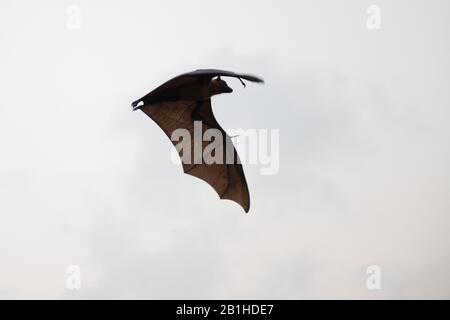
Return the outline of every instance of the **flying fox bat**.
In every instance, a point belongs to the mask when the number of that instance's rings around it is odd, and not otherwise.
[[[250,200],[248,188],[242,165],[229,136],[221,127],[214,116],[211,105],[211,96],[223,93],[229,93],[233,91],[221,77],[233,77],[238,79],[245,85],[242,79],[263,84],[263,79],[247,74],[238,74],[233,72],[213,69],[202,69],[182,74],[164,83],[143,97],[132,103],[133,110],[141,110],[154,120],[170,139],[177,149],[181,159],[184,172],[203,180],[213,187],[221,199],[228,199],[236,202],[248,213],[250,206]],[[219,161],[212,162],[192,160],[196,143],[200,143],[201,156],[208,145],[203,141],[194,141],[196,124],[200,124],[203,132],[209,129],[217,130],[222,140],[215,152],[218,156]],[[179,151],[179,145],[175,143],[172,136],[177,129],[183,129],[189,133],[190,141],[183,141],[183,147]],[[186,146],[191,148],[193,152],[186,150]]]

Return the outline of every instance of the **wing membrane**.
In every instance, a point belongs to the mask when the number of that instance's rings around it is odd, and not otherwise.
[[[249,192],[242,166],[236,151],[231,141],[231,139],[218,123],[212,111],[210,98],[203,101],[165,101],[141,107],[142,111],[152,118],[171,140],[175,147],[180,142],[172,140],[172,133],[177,129],[181,128],[189,131],[191,139],[189,143],[191,150],[189,158],[185,157],[180,153],[184,172],[203,180],[213,187],[221,199],[228,199],[236,202],[241,205],[247,213],[250,206]],[[221,163],[206,164],[202,158],[202,163],[194,163],[194,125],[195,121],[201,121],[201,132],[203,133],[210,128],[219,130],[222,134],[223,140],[221,145],[223,158]],[[205,149],[210,142],[202,141],[201,146],[202,156]],[[233,159],[233,163],[226,163],[226,159]]]

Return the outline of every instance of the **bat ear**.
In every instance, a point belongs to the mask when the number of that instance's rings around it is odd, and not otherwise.
[[[219,75],[217,79],[220,80],[221,80],[221,77]]]

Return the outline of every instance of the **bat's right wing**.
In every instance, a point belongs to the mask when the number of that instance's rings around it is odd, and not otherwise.
[[[205,181],[215,189],[221,199],[227,199],[232,200],[241,205],[247,213],[250,206],[250,200],[248,188],[243,169],[236,151],[230,138],[218,123],[213,114],[210,99],[202,101],[166,101],[141,107],[141,110],[156,122],[171,140],[174,146],[178,147],[182,146],[183,150],[178,150],[181,158],[184,172],[199,178]],[[196,164],[194,160],[195,147],[194,136],[194,121],[201,121],[201,130],[202,134],[209,129],[216,129],[221,133],[223,140],[216,150],[222,149],[222,162],[208,164],[204,162],[203,156],[205,149],[211,142],[201,142],[201,163]],[[172,141],[172,135],[176,129],[186,129],[190,135],[190,141]],[[183,157],[182,151],[184,152],[190,148],[190,157]],[[233,159],[232,162],[226,160]]]
[[[144,105],[149,104],[153,104],[157,102],[171,100],[173,101],[178,100],[176,94],[181,88],[199,84],[207,85],[212,78],[220,76],[227,77],[232,77],[240,79],[243,84],[242,79],[258,83],[263,83],[264,80],[254,75],[235,73],[235,72],[216,69],[201,69],[179,75],[167,81],[147,94],[143,97],[137,100],[132,103],[133,109],[135,110],[140,108],[139,103],[143,102]]]
[[[188,76],[207,77],[210,81],[213,77],[220,76],[228,77],[241,78],[250,81],[258,83],[264,83],[263,79],[253,75],[247,74],[235,73],[235,72],[217,69],[199,69],[194,71],[186,73],[182,76],[190,77]]]

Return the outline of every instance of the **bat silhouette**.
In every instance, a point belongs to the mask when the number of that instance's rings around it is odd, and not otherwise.
[[[230,137],[221,127],[214,116],[211,105],[211,96],[223,93],[229,93],[233,91],[221,77],[233,77],[238,79],[245,85],[242,79],[263,84],[263,79],[247,74],[238,74],[233,72],[213,69],[202,69],[182,74],[164,83],[143,97],[132,103],[133,110],[141,110],[154,120],[170,139],[177,149],[181,159],[184,173],[194,176],[203,180],[213,187],[221,199],[228,199],[236,202],[248,213],[250,206],[250,200],[248,188],[242,165]],[[216,130],[215,149],[211,154],[216,161],[206,161],[198,161],[198,154],[203,155],[208,149],[208,143],[204,141],[195,141],[196,131],[199,127],[203,133],[211,129]],[[189,133],[188,138],[181,143],[175,143],[173,136],[178,129],[185,130],[181,132]]]

